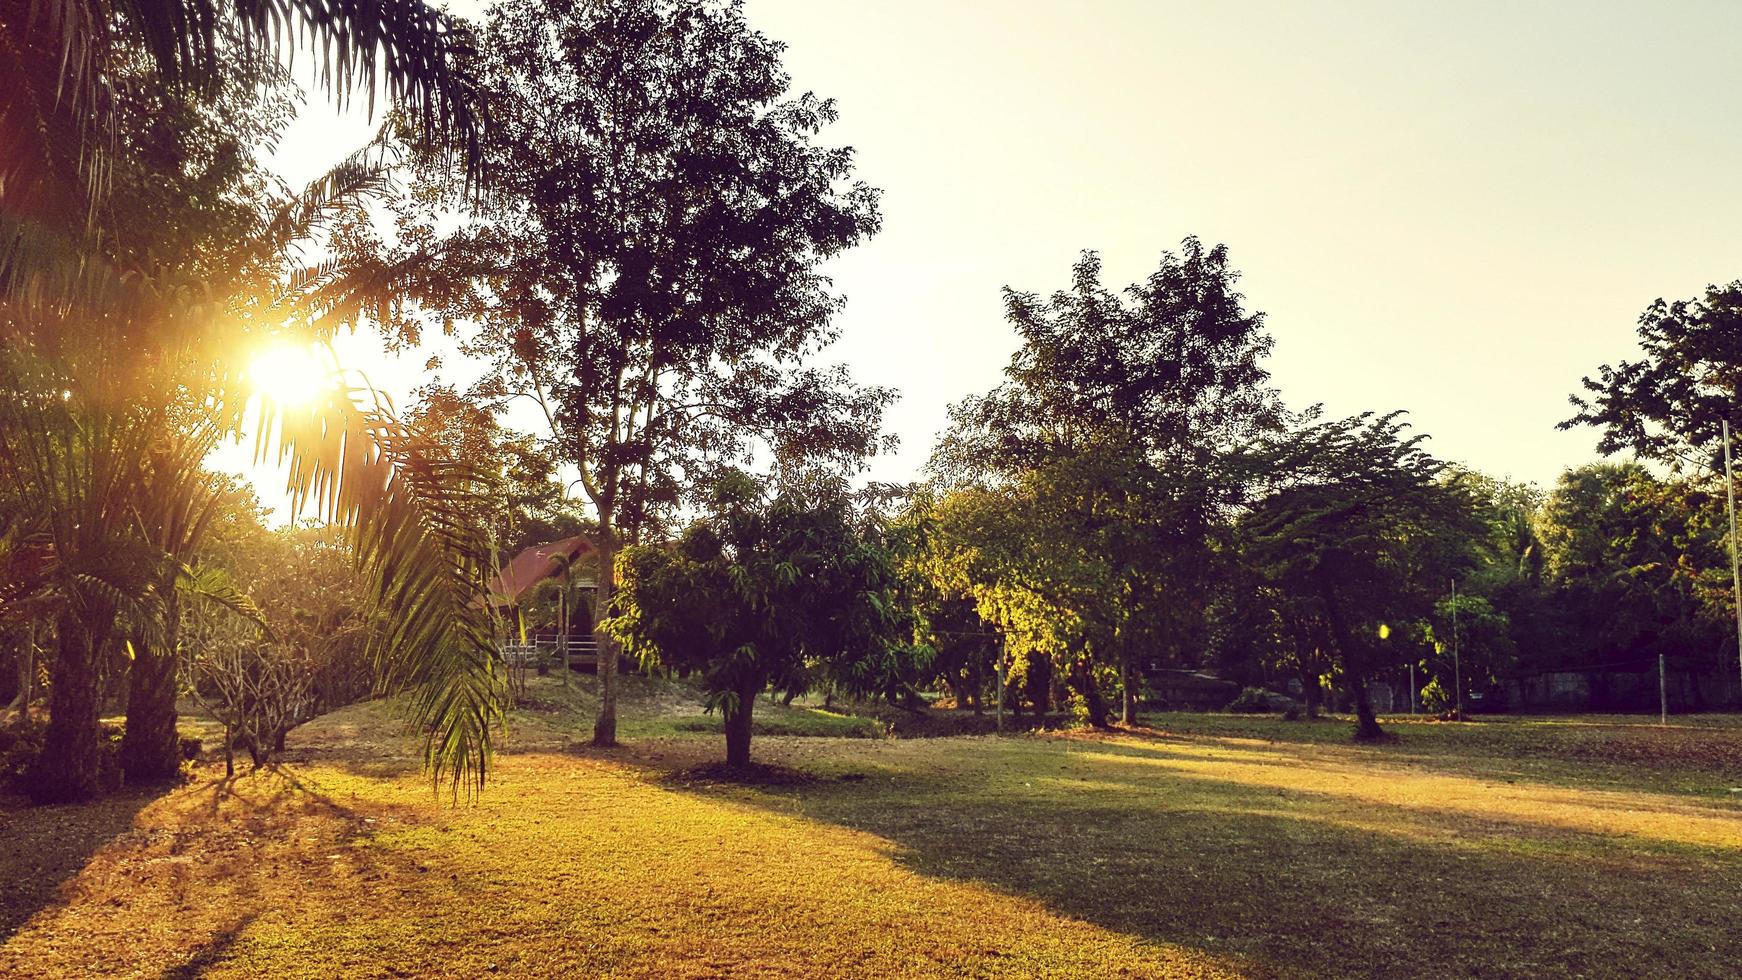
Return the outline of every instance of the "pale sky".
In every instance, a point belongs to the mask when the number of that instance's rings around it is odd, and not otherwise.
[[[1635,319],[1654,298],[1697,296],[1706,284],[1742,278],[1742,114],[1742,3],[1295,3],[748,0],[748,17],[759,30],[785,42],[794,88],[838,99],[843,118],[824,138],[857,147],[860,176],[884,190],[884,232],[829,268],[849,301],[832,359],[847,362],[861,381],[898,387],[903,396],[886,421],[902,449],[873,463],[874,479],[911,480],[925,461],[950,403],[995,385],[1016,341],[1001,312],[1001,286],[1048,293],[1063,286],[1081,249],[1101,250],[1112,286],[1143,278],[1187,234],[1228,245],[1250,307],[1265,311],[1277,346],[1270,368],[1291,406],[1323,402],[1331,415],[1406,408],[1436,454],[1492,473],[1549,484],[1563,467],[1594,459],[1595,432],[1555,432],[1581,376],[1636,352]],[[285,175],[302,181],[367,138],[369,126],[313,97],[278,158]],[[421,383],[422,354],[391,362],[358,337],[343,352],[396,396]],[[267,502],[277,500],[277,476],[256,475]],[[223,456],[226,469],[245,465],[246,450]]]

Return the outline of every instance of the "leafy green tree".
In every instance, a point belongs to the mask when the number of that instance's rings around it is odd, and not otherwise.
[[[1531,656],[1531,664],[1541,669],[1578,669],[1586,665],[1621,664],[1647,669],[1661,652],[1688,666],[1717,665],[1717,652],[1733,643],[1723,496],[1702,482],[1660,478],[1638,463],[1589,465],[1564,472],[1542,508],[1541,534],[1545,549],[1545,582],[1552,606],[1562,612],[1556,624],[1562,643]]]
[[[1101,675],[1104,668],[1129,665],[1134,647],[1146,640],[1153,644],[1156,621],[1172,608],[1151,590],[1168,576],[1157,564],[1168,555],[1167,527],[1145,509],[1160,495],[1139,480],[1154,472],[1125,456],[1109,458],[1085,453],[1022,473],[1010,484],[993,488],[964,487],[945,496],[938,507],[934,540],[927,563],[930,580],[946,595],[972,596],[978,618],[998,628],[1008,652],[1024,665],[1015,680],[1024,682],[1029,664],[1045,660],[1076,691],[1086,721],[1099,726],[1110,720]],[[1128,691],[1135,686],[1128,672],[1124,685]]]
[[[1734,430],[1742,416],[1742,287],[1742,281],[1708,287],[1703,297],[1669,302],[1659,298],[1640,317],[1638,331],[1644,359],[1602,366],[1598,377],[1582,379],[1587,396],[1572,396],[1577,413],[1558,428],[1592,425],[1603,430],[1598,449],[1606,455],[1629,449],[1644,459],[1660,461],[1678,470],[1689,467],[1717,470],[1722,466],[1721,427],[1726,419]]]
[[[617,549],[670,526],[685,495],[720,466],[765,451],[783,467],[814,458],[851,466],[879,445],[878,420],[892,393],[853,385],[844,370],[809,367],[806,360],[833,338],[832,317],[840,305],[818,265],[877,230],[877,192],[852,177],[852,151],[817,144],[816,137],[837,116],[833,103],[808,94],[792,98],[780,62],[782,47],[749,27],[738,2],[697,4],[650,0],[595,5],[509,0],[490,9],[481,31],[476,69],[491,125],[481,147],[494,192],[474,203],[442,161],[421,159],[411,195],[400,203],[397,241],[390,247],[361,232],[345,254],[351,265],[406,284],[427,308],[477,324],[465,346],[494,368],[467,396],[492,407],[522,398],[541,410],[556,458],[575,467],[597,526],[600,605],[610,605]],[[615,657],[610,637],[601,633],[596,745],[616,741]],[[416,331],[403,307],[373,311],[389,328]]]
[[[686,673],[699,672],[709,696],[709,707],[723,713],[729,766],[749,765],[754,699],[770,687],[791,694],[803,693],[821,666],[834,687],[852,693],[882,693],[913,649],[903,638],[895,597],[896,574],[891,555],[862,524],[838,480],[785,488],[771,497],[760,483],[742,474],[728,474],[717,484],[707,516],[690,527],[674,545],[645,545],[624,550],[619,561],[622,583],[615,607],[619,613],[604,626],[643,661]]]
[[[1306,427],[1248,459],[1277,482],[1243,517],[1241,532],[1247,561],[1288,598],[1291,612],[1315,620],[1328,648],[1326,652],[1357,707],[1357,738],[1383,737],[1367,689],[1368,680],[1399,657],[1384,641],[1393,624],[1424,619],[1451,579],[1475,563],[1469,543],[1484,531],[1473,494],[1459,482],[1440,479],[1445,466],[1421,449],[1422,435],[1407,436],[1397,413],[1376,417],[1369,415]]]
[[[946,480],[1012,486],[1031,503],[1034,533],[1052,536],[1035,548],[1053,557],[1049,602],[1072,611],[1073,662],[1065,665],[1098,723],[1100,694],[1090,690],[1098,663],[1116,666],[1122,680],[1124,721],[1135,722],[1139,663],[1145,653],[1179,656],[1203,634],[1201,594],[1211,565],[1213,528],[1222,509],[1238,500],[1239,488],[1221,462],[1231,449],[1280,426],[1286,416],[1261,362],[1272,347],[1261,314],[1245,311],[1226,249],[1189,238],[1148,279],[1117,293],[1102,284],[1100,257],[1086,252],[1073,270],[1071,286],[1046,299],[1006,289],[1006,314],[1023,340],[997,390],[952,407],[951,428],[933,456],[932,469]],[[1068,571],[1055,556],[1080,554],[1085,562]]]
[[[979,615],[973,595],[951,582],[946,557],[940,554],[939,501],[924,489],[905,493],[901,511],[889,523],[889,539],[899,575],[898,605],[911,615],[914,641],[930,651],[924,660],[925,674],[908,679],[911,687],[942,684],[954,698],[958,708],[971,708],[977,714],[984,710],[984,694],[995,678],[1004,645],[994,626]]]

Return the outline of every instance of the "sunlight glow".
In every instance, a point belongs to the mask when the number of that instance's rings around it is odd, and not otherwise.
[[[278,344],[264,350],[252,360],[249,370],[249,377],[257,393],[274,404],[286,407],[294,407],[308,404],[333,383],[333,371],[320,358],[312,347],[287,344]]]

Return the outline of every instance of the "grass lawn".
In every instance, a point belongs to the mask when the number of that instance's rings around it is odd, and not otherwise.
[[[379,704],[350,707],[296,731],[284,765],[222,783],[220,763],[177,790],[70,808],[0,807],[0,976],[912,976],[1736,976],[1742,969],[1742,792],[1742,723],[1703,718],[1663,731],[1638,719],[1515,719],[1459,725],[1401,724],[1398,743],[1355,747],[1345,725],[1209,715],[1161,715],[1134,732],[914,739],[767,735],[752,750],[778,768],[754,787],[719,781],[706,766],[724,752],[707,716],[675,686],[637,680],[624,718],[628,747],[603,753],[580,746],[588,697],[541,678],[482,799],[456,806],[432,793],[414,752]],[[862,736],[882,731],[814,708],[757,706],[769,730]]]

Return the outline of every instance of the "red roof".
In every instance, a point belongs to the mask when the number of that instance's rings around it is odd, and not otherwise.
[[[560,575],[565,567],[581,555],[594,549],[589,539],[583,536],[574,536],[557,541],[533,546],[516,555],[491,582],[491,597],[496,604],[516,605],[524,593],[539,582]]]

